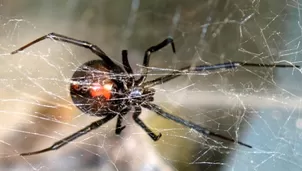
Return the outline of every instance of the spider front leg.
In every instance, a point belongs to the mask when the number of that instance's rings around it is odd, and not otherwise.
[[[62,42],[70,43],[71,44],[89,49],[95,54],[99,56],[102,60],[103,59],[106,64],[110,66],[114,66],[116,65],[101,49],[97,46],[93,44],[86,41],[79,40],[55,33],[49,33],[49,34],[42,36],[31,42],[12,52],[11,53],[11,54],[15,54],[37,43],[46,39],[50,39]]]
[[[21,153],[20,156],[28,156],[42,153],[59,149],[60,148],[65,145],[79,137],[86,134],[91,131],[98,128],[109,121],[110,120],[116,116],[115,114],[110,114],[106,116],[106,117],[92,123],[84,128],[69,136],[63,139],[56,142],[51,146],[47,148],[38,151],[23,153]]]
[[[135,110],[133,114],[133,118],[136,123],[147,132],[150,137],[155,141],[159,140],[159,139],[162,135],[160,132],[159,135],[157,135],[150,130],[143,122],[142,120],[137,117],[141,114],[141,110],[142,111],[140,106],[135,106]]]
[[[150,58],[151,54],[161,49],[170,44],[171,44],[173,53],[175,53],[176,52],[174,43],[173,38],[169,37],[165,39],[165,40],[158,44],[147,49],[145,52],[143,64],[144,67],[148,67],[149,65]],[[146,77],[147,72],[146,68],[143,68],[142,76],[136,81],[136,85],[141,85],[145,80],[147,76]]]
[[[203,72],[219,70],[227,71],[230,70],[240,67],[253,67],[272,68],[300,68],[300,66],[299,65],[287,64],[267,64],[257,63],[237,62],[225,62],[227,63],[223,63],[211,65],[201,65],[193,67],[189,66],[185,67],[182,68],[177,71],[172,72],[169,74],[155,79],[150,81],[143,82],[141,86],[148,87],[152,87],[156,85],[162,84],[180,76],[185,75],[191,72],[201,73]]]

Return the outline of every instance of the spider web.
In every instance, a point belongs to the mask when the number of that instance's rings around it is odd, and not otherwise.
[[[47,33],[54,32],[95,43],[117,63],[121,63],[121,49],[128,49],[130,63],[136,73],[140,71],[145,49],[161,41],[168,36],[172,36],[175,41],[177,53],[173,54],[169,46],[151,56],[151,67],[148,79],[156,78],[188,65],[214,64],[232,61],[263,63],[283,63],[300,65],[301,16],[300,11],[302,1],[251,0],[247,1],[233,0],[224,1],[214,0],[202,1],[198,0],[184,1],[179,0],[151,1],[128,0],[112,1],[108,0],[98,1],[18,1],[0,0],[0,14],[1,30],[0,48],[1,74],[0,81],[0,128],[1,170],[135,170],[268,170],[301,170],[301,137],[302,119],[300,115],[301,91],[301,73],[299,69],[261,68],[242,67],[231,71],[204,73],[190,73],[156,87],[155,103],[161,106],[167,111],[215,132],[252,145],[250,149],[215,138],[201,135],[195,131],[159,117],[152,112],[144,110],[141,119],[157,133],[161,132],[164,136],[157,142],[153,142],[142,129],[132,122],[131,114],[126,116],[124,123],[127,127],[119,137],[114,134],[115,120],[55,151],[34,156],[20,157],[19,153],[37,150],[47,147],[98,119],[82,113],[73,105],[69,95],[69,85],[71,76],[78,66],[97,57],[87,50],[67,44],[46,40],[27,49],[20,54],[10,55],[11,51]]]

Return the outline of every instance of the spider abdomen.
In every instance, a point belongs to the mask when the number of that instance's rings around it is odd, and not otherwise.
[[[83,112],[87,114],[98,116],[102,116],[108,113],[112,112],[112,108],[116,109],[115,105],[115,101],[112,100],[118,90],[118,87],[111,74],[111,71],[107,68],[102,60],[94,60],[85,63],[79,67],[77,69],[74,73],[71,79],[70,90],[71,97],[75,105]]]

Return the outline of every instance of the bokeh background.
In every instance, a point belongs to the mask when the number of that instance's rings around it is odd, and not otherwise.
[[[158,43],[168,36],[173,36],[178,53],[172,54],[170,46],[151,56],[151,66],[164,68],[151,71],[149,79],[168,74],[167,69],[175,69],[190,65],[213,64],[231,61],[239,61],[261,63],[283,62],[289,64],[301,64],[300,45],[301,35],[300,14],[301,2],[297,0],[251,0],[247,1],[233,0],[222,1],[218,0],[153,0],[88,0],[26,0],[20,1],[0,0],[0,6],[0,148],[0,170],[117,170],[124,171],[217,170],[301,170],[301,131],[302,125],[301,110],[301,73],[300,69],[242,68],[230,71],[207,74],[190,74],[156,87],[155,103],[164,107],[168,111],[223,135],[246,142],[255,148],[250,149],[226,142],[221,145],[219,139],[205,137],[192,130],[161,118],[149,111],[144,110],[141,118],[156,132],[161,132],[163,136],[160,141],[154,142],[132,121],[131,115],[127,116],[125,123],[127,127],[119,137],[114,134],[114,121],[80,138],[59,150],[29,157],[19,157],[18,153],[44,148],[98,119],[84,114],[74,107],[69,95],[69,79],[78,66],[97,57],[87,50],[63,43],[46,40],[16,55],[8,54],[13,50],[47,33],[55,32],[96,44],[117,63],[121,63],[121,50],[128,49],[130,62],[135,71],[139,73],[145,49]]]

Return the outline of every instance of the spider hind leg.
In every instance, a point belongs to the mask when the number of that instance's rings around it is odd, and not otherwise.
[[[92,123],[89,125],[65,138],[60,140],[56,142],[51,146],[47,148],[40,150],[31,152],[21,153],[20,156],[27,156],[44,153],[50,151],[56,150],[64,146],[70,142],[78,138],[83,135],[87,134],[89,132],[98,128],[112,119],[117,115],[113,114],[112,115],[108,115],[105,117]]]
[[[202,134],[206,135],[207,136],[212,136],[231,142],[236,143],[243,146],[250,148],[252,148],[252,146],[247,144],[240,141],[235,140],[231,138],[229,138],[213,132],[190,121],[187,121],[181,118],[164,111],[164,110],[161,109],[161,107],[155,104],[150,103],[149,103],[142,104],[142,108],[143,107],[150,110],[154,112],[160,116],[166,119],[171,120],[186,127],[191,128],[197,131]]]

